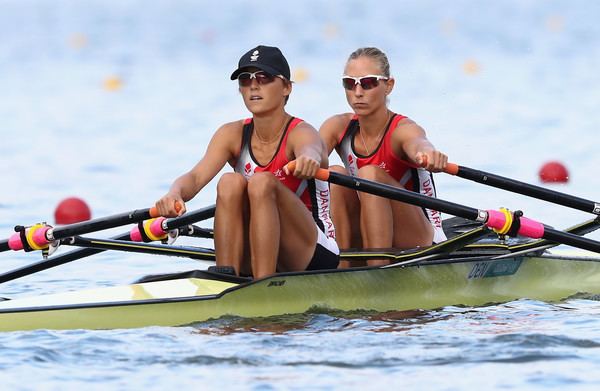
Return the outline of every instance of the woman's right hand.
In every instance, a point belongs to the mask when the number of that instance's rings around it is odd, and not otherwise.
[[[171,193],[167,193],[167,194],[157,201],[155,205],[160,215],[166,217],[176,217],[181,215],[186,212],[185,204],[183,200],[180,195],[175,195]]]

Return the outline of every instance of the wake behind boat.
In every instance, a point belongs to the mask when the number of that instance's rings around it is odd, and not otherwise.
[[[547,301],[558,301],[577,295],[600,295],[600,243],[582,236],[600,227],[599,217],[564,231],[559,231],[524,218],[518,213],[482,211],[440,200],[421,199],[400,189],[332,173],[327,180],[375,194],[442,210],[479,223],[465,225],[462,220],[448,220],[444,225],[449,240],[432,246],[401,251],[395,250],[347,251],[341,255],[347,259],[388,258],[393,262],[388,266],[282,273],[255,280],[209,271],[192,271],[178,274],[151,276],[131,285],[44,295],[0,302],[0,331],[43,329],[104,329],[155,326],[180,326],[225,316],[258,317],[319,311],[383,311],[439,308],[450,305],[477,306],[526,298]],[[132,242],[140,233],[127,233],[111,239],[93,239],[76,236],[99,229],[145,220],[150,210],[138,213],[123,214],[58,229],[41,226],[20,229],[18,235],[0,243],[0,250],[26,248],[48,252],[51,247],[66,244],[85,247],[0,275],[0,283],[18,278],[109,249],[214,260],[214,250],[200,248]],[[148,239],[158,238],[157,229],[165,233],[160,239],[167,242],[179,235],[210,236],[210,231],[189,224],[214,216],[214,206],[171,219],[164,219],[138,225]],[[539,239],[507,239],[506,234],[517,234]],[[577,249],[553,249],[557,244],[569,244]],[[586,208],[598,204],[583,200]]]

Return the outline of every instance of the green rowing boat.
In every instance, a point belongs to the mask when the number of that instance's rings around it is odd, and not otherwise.
[[[479,306],[525,298],[547,301],[559,301],[575,295],[600,294],[600,256],[583,250],[548,250],[553,245],[543,240],[505,244],[490,238],[465,246],[464,242],[486,233],[480,228],[475,228],[433,247],[399,252],[349,252],[343,255],[352,259],[385,254],[396,259],[393,264],[382,267],[368,267],[278,274],[264,279],[252,280],[206,271],[195,271],[170,275],[151,276],[136,284],[23,298],[0,302],[0,331],[41,329],[103,329],[185,325],[226,316],[255,317],[301,313],[313,310],[353,311],[357,310],[378,311],[421,309],[434,309],[450,305]],[[593,220],[570,230],[588,232],[599,225]],[[439,247],[458,246],[463,248],[444,254],[439,252]]]
[[[449,163],[448,173],[471,180],[594,214],[596,218],[567,230],[561,231],[527,218],[520,212],[482,210],[426,196],[391,186],[323,170],[316,177],[357,190],[458,216],[475,223],[446,222],[447,241],[429,247],[406,250],[349,250],[341,255],[347,260],[387,258],[392,262],[387,266],[284,273],[254,280],[210,271],[194,271],[169,275],[150,276],[129,285],[14,299],[0,302],[0,331],[43,329],[102,329],[185,325],[226,316],[255,317],[302,313],[313,310],[357,311],[428,310],[452,305],[477,306],[526,298],[553,302],[577,295],[600,295],[600,242],[582,236],[600,227],[600,203]],[[214,250],[203,248],[132,242],[133,235],[128,233],[109,239],[84,238],[79,235],[135,222],[139,223],[153,214],[152,210],[144,209],[56,228],[41,224],[30,227],[16,226],[17,233],[0,242],[0,251],[42,250],[45,260],[0,274],[0,284],[107,250],[114,250],[215,260]],[[214,217],[215,207],[211,206],[179,217],[162,221],[159,228],[171,238],[181,235],[210,237],[212,232],[190,224]],[[64,254],[46,258],[60,244],[84,247]],[[572,246],[566,249],[553,249],[560,244]]]

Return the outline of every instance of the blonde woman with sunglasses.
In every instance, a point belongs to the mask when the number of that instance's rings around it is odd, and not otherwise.
[[[378,48],[360,48],[350,55],[345,67],[342,82],[348,103],[354,112],[336,115],[325,121],[319,132],[330,153],[335,148],[346,167],[334,166],[330,168],[335,171],[403,188],[435,197],[435,187],[431,173],[443,170],[447,163],[447,156],[436,149],[427,138],[424,130],[411,119],[391,111],[388,107],[388,96],[394,88],[395,80],[390,74],[390,66],[386,55]],[[332,216],[336,229],[337,242],[340,248],[411,248],[417,246],[427,246],[445,239],[441,224],[441,217],[438,211],[425,210],[418,207],[338,186],[332,184]],[[387,264],[386,260],[375,259],[367,261],[370,266]]]
[[[191,170],[175,180],[168,193],[155,203],[162,216],[177,216],[185,212],[185,202],[192,199],[228,162],[235,172],[223,174],[218,183],[214,231],[217,271],[262,278],[278,271],[295,271],[337,268],[339,251],[335,239],[334,227],[329,214],[329,188],[327,183],[313,178],[317,169],[328,166],[328,155],[315,127],[285,112],[285,105],[292,90],[289,65],[279,48],[261,45],[248,51],[239,60],[238,67],[231,75],[231,80],[236,80],[245,105],[253,117],[224,124],[216,131],[209,144],[205,155]],[[293,172],[287,171],[286,164],[293,159],[297,161]]]

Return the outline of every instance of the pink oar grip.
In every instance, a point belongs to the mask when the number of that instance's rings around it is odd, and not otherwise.
[[[34,229],[33,233],[32,233],[30,238],[33,243],[29,242],[29,246],[36,250],[44,248],[50,243],[46,236],[47,231],[52,228],[48,226],[38,226],[27,228],[27,234],[31,233],[30,230]],[[15,251],[23,250],[24,248],[21,238],[21,233],[15,233],[10,237],[8,242],[9,248]]]
[[[167,219],[164,217],[160,217],[153,221],[150,225],[150,230],[152,234],[158,237],[163,235],[167,233],[162,227],[162,222]]]
[[[162,222],[167,219],[164,217],[160,217],[153,220],[149,227],[150,234],[156,237],[160,237],[168,233],[162,227]],[[131,241],[142,242],[143,238],[141,233],[139,229],[139,225],[135,225],[130,232],[130,237]]]
[[[518,232],[520,234],[527,237],[537,239],[543,237],[545,230],[543,224],[525,217],[520,217],[520,228]]]
[[[506,223],[506,217],[502,212],[495,210],[487,210],[488,215],[488,219],[486,223],[485,223],[488,227],[499,230],[503,228]]]
[[[51,227],[44,227],[36,229],[32,236],[32,240],[39,246],[46,246],[44,245],[51,243],[47,240],[46,233],[50,228]]]
[[[139,230],[139,228],[137,225],[131,229],[130,233],[130,237],[131,241],[140,242],[142,242],[143,241],[142,236]]]
[[[19,233],[14,233],[9,239],[8,244],[9,248],[15,251],[19,251],[23,249],[23,245],[21,241],[21,238]]]
[[[520,227],[517,234],[527,237],[531,238],[536,239],[542,238],[544,234],[544,225],[534,220],[524,217],[519,218],[520,223]],[[501,230],[506,223],[506,216],[502,212],[494,210],[488,210],[488,219],[486,223],[487,226],[494,229]]]

